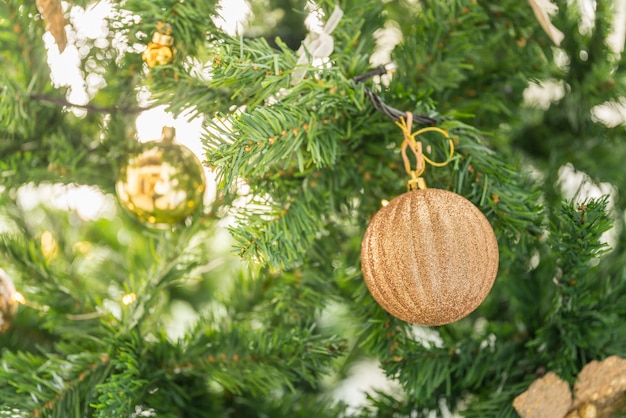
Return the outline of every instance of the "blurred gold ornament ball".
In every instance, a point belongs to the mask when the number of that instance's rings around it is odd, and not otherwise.
[[[497,272],[499,258],[497,240],[489,222],[478,208],[460,195],[440,189],[413,190],[398,196],[377,212],[368,227],[362,242],[361,261],[365,283],[375,300],[392,315],[407,322],[423,325],[444,325],[465,317],[477,308],[487,296],[494,282]]]
[[[18,302],[16,298],[17,293],[14,284],[4,270],[0,269],[0,332],[6,331],[10,326],[18,308]]]
[[[160,228],[165,228],[182,221],[202,205],[206,181],[202,165],[192,151],[180,144],[173,142],[174,128],[164,128],[164,135],[162,140],[148,142],[141,144],[138,151],[129,156],[126,166],[122,166],[116,185],[117,196],[122,206],[138,219],[148,225]]]

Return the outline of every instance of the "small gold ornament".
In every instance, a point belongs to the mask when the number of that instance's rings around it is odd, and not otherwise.
[[[116,185],[117,194],[121,205],[138,219],[150,226],[165,228],[182,221],[202,205],[205,188],[205,177],[202,165],[196,156],[186,147],[173,141],[175,132],[174,128],[166,127],[163,130],[163,139],[156,141],[152,141],[141,144],[139,151],[129,157],[127,165],[121,169]]]
[[[585,365],[581,371],[574,386],[574,391],[577,399],[586,401],[603,402],[616,396],[621,394],[626,391],[626,359],[615,356],[611,356],[601,361],[594,360]]]
[[[514,399],[513,404],[515,411],[523,418],[563,418],[568,412],[572,404],[572,395],[570,389],[569,384],[563,380],[553,372],[548,372],[545,376],[533,382],[526,391],[521,394]]]
[[[365,282],[374,299],[391,314],[407,322],[423,325],[441,325],[453,322],[468,315],[482,303],[493,285],[498,269],[498,247],[495,235],[488,221],[479,209],[460,195],[440,189],[412,190],[395,198],[386,206],[380,209],[373,218],[364,235],[361,252],[361,264]]]
[[[14,284],[4,270],[0,269],[0,333],[6,331],[10,326],[18,308],[18,304],[17,293]]]
[[[594,410],[597,417],[613,416],[618,414],[609,412],[626,412],[626,400],[624,397],[626,390],[626,359],[616,356],[610,356],[601,361],[593,360],[583,367],[578,376],[574,386],[574,393],[576,401],[574,406],[578,408],[579,414],[582,418],[596,418],[592,415]]]
[[[151,69],[157,65],[165,65],[170,63],[173,58],[175,50],[173,47],[174,42],[174,38],[171,34],[172,28],[168,23],[159,22],[157,26],[157,32],[154,33],[152,40],[147,46],[142,55],[144,61]]]

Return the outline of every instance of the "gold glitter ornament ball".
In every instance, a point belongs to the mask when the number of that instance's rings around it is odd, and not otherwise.
[[[13,283],[4,270],[0,269],[0,333],[6,331],[10,326],[18,308],[18,303],[15,297],[17,292]]]
[[[117,196],[122,206],[135,217],[149,226],[160,228],[165,228],[182,221],[202,205],[205,188],[205,177],[202,165],[196,156],[186,147],[173,141],[174,133],[174,128],[164,128],[164,135],[162,140],[148,142],[141,144],[138,151],[129,156],[127,163],[120,171],[116,185]]]
[[[497,240],[489,222],[478,208],[460,195],[440,189],[413,190],[398,196],[377,212],[368,227],[362,242],[361,261],[365,283],[375,300],[392,315],[407,322],[423,325],[444,325],[465,317],[478,307],[490,291],[497,273],[499,258]]]

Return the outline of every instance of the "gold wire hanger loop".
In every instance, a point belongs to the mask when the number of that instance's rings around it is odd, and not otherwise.
[[[454,143],[449,134],[446,130],[436,127],[427,127],[420,129],[415,132],[411,132],[411,128],[413,120],[413,114],[407,111],[406,118],[400,116],[400,120],[395,122],[398,127],[402,130],[404,137],[401,147],[401,152],[405,170],[412,178],[408,181],[408,190],[422,189],[426,189],[426,183],[420,176],[424,173],[426,164],[427,163],[435,167],[442,167],[446,165],[453,159],[454,153]],[[414,138],[426,132],[436,132],[441,134],[447,139],[449,144],[449,154],[446,160],[441,162],[435,162],[423,154],[422,145],[421,141],[418,141]],[[411,167],[411,163],[407,154],[407,148],[411,150],[416,159],[416,167],[414,171]]]
[[[423,155],[423,159],[429,164],[435,167],[443,167],[450,163],[454,155],[454,142],[447,131],[443,129],[436,127],[427,127],[420,129],[411,135],[416,137],[426,132],[430,131],[439,133],[443,135],[448,140],[449,146],[449,153],[445,161],[440,162],[436,162]]]

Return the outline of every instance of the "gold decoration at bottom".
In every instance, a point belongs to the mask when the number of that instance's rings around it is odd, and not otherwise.
[[[574,386],[574,396],[572,397],[568,383],[559,378],[555,373],[549,372],[543,377],[534,381],[527,390],[514,399],[513,404],[515,409],[522,418],[605,418],[621,416],[626,412],[626,399],[623,395],[626,391],[626,359],[616,356],[611,356],[601,361],[593,360],[583,367],[578,376]]]
[[[147,142],[140,145],[139,151],[129,156],[126,166],[121,169],[116,185],[116,189],[119,201],[124,208],[138,219],[150,226],[161,228],[165,228],[182,221],[189,216],[202,205],[206,181],[202,165],[195,155],[186,147],[173,141],[173,128],[165,128],[163,140]]]
[[[533,382],[527,390],[514,399],[513,404],[516,411],[523,418],[563,418],[570,409],[572,402],[572,396],[569,385],[553,372],[548,372],[545,376]]]
[[[490,291],[497,273],[499,256],[496,237],[488,221],[479,209],[466,199],[455,193],[438,189],[425,189],[407,192],[393,199],[389,204],[378,211],[368,227],[362,242],[361,263],[365,282],[374,299],[391,314],[407,322],[424,325],[441,325],[453,322],[468,315],[480,305]]]

